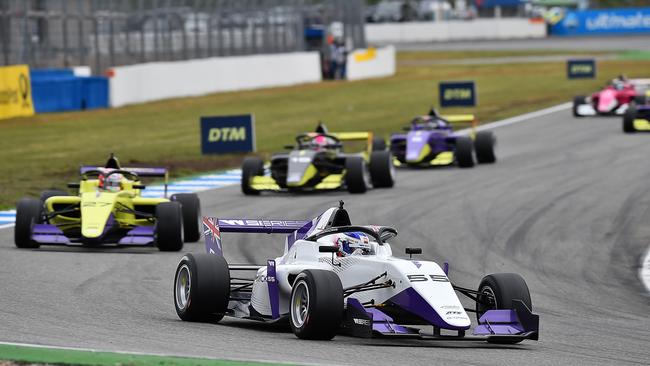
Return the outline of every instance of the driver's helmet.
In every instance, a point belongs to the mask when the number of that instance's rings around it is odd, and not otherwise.
[[[344,256],[352,254],[356,252],[359,254],[370,254],[372,248],[371,243],[371,239],[367,234],[360,232],[349,232],[345,233],[334,234],[331,240],[332,240],[339,249],[339,255]]]
[[[313,138],[311,143],[313,147],[319,150],[321,149],[325,149],[330,143],[328,138],[324,135],[318,135]]]
[[[121,183],[124,178],[122,174],[117,173],[108,175],[113,169],[106,169],[103,174],[99,177],[100,182],[99,186],[105,190],[113,192],[119,192],[121,189]]]

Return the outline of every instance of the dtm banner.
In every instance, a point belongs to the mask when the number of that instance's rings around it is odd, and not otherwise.
[[[201,146],[203,154],[220,154],[238,152],[251,152],[256,150],[254,127],[254,120],[253,115],[238,115],[236,116],[213,116],[201,118]]]
[[[566,36],[599,34],[650,33],[650,8],[621,8],[619,9],[585,10],[581,11],[562,11],[554,16],[554,18],[551,22],[550,33],[554,35]]]
[[[476,90],[474,81],[454,81],[450,82],[439,82],[439,101],[441,107],[452,107],[456,106],[467,107],[475,106],[477,102]]]
[[[29,77],[29,69],[27,65],[16,65],[14,66],[0,67],[0,119],[4,119],[21,116],[30,116],[34,114],[31,90],[31,85]]]
[[[573,60],[567,60],[567,76],[569,79],[590,78],[596,78],[596,64],[594,59],[577,59]]]

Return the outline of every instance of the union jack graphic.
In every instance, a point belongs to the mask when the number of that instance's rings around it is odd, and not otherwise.
[[[221,237],[219,228],[218,223],[218,219],[211,217],[204,217],[203,222],[203,227],[204,229],[203,234],[207,241],[214,243],[220,252],[222,250],[221,245]]]

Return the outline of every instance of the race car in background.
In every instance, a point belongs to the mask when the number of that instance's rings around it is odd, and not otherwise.
[[[440,116],[433,107],[428,115],[420,116],[413,119],[409,125],[404,127],[405,133],[394,133],[390,139],[390,149],[395,158],[397,166],[405,165],[413,167],[445,166],[455,164],[464,168],[474,166],[474,153],[479,163],[494,163],[496,159],[494,148],[497,141],[491,131],[481,131],[474,134],[474,139],[467,135],[458,134],[453,131],[452,122],[474,123],[475,119],[473,115]]]
[[[321,122],[315,132],[299,134],[296,138],[296,144],[285,146],[290,152],[273,155],[266,169],[264,162],[259,157],[248,157],[243,161],[241,187],[245,195],[256,195],[263,191],[316,191],[346,189],[351,193],[364,193],[369,187],[380,188],[388,188],[394,186],[395,176],[392,156],[386,149],[384,141],[380,139],[374,139],[371,132],[352,132],[330,133]],[[366,144],[364,151],[356,153],[343,152],[344,142],[360,141]]]
[[[67,191],[43,191],[39,199],[31,198],[23,198],[17,203],[15,230],[15,245],[19,248],[38,248],[41,244],[56,245],[80,245],[92,247],[108,244],[116,244],[120,246],[156,246],[162,251],[177,251],[182,249],[184,242],[197,242],[200,237],[200,203],[196,194],[176,194],[166,199],[166,190],[168,173],[165,168],[121,167],[118,160],[112,154],[104,167],[82,166],[80,170],[81,178],[79,183],[71,183],[67,187],[78,189],[78,195],[70,195]],[[146,187],[140,182],[140,177],[156,177],[165,179],[165,198],[143,198],[140,193]]]
[[[353,225],[341,201],[338,207],[330,208],[312,220],[302,221],[243,219],[223,219],[204,217],[203,224],[207,254],[186,254],[180,261],[175,272],[173,300],[178,317],[186,321],[218,321],[226,316],[272,323],[289,323],[294,334],[300,339],[331,339],[339,333],[360,337],[388,337],[454,341],[474,339],[494,343],[517,343],[527,339],[538,340],[539,317],[531,312],[532,304],[528,286],[522,277],[513,273],[498,273],[485,276],[475,290],[459,286],[450,280],[448,263],[441,266],[432,261],[394,258],[390,242],[398,233],[393,227]],[[223,233],[261,233],[288,234],[283,255],[267,261],[266,265],[230,265],[223,256],[222,237]],[[478,324],[469,336],[465,333],[472,327],[468,312],[476,313]],[[459,298],[460,294],[474,301],[472,308],[465,308]],[[421,254],[421,248],[405,248],[408,255]]]
[[[632,133],[642,131],[650,131],[650,104],[641,105],[637,105],[634,103],[632,103],[625,113],[623,117],[623,131],[626,133]]]
[[[611,81],[604,89],[594,93],[589,97],[579,96],[574,98],[572,111],[575,117],[592,116],[602,116],[623,115],[631,103],[644,104],[649,95],[650,79],[633,79],[629,80],[624,76],[620,76]]]

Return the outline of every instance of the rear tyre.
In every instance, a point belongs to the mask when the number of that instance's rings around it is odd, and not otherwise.
[[[473,144],[472,140],[468,137],[463,137],[456,138],[456,143],[455,158],[459,167],[464,168],[469,168],[474,166],[473,151]]]
[[[163,202],[156,206],[155,242],[160,251],[179,251],[183,248],[182,231],[182,211],[180,202]]]
[[[181,203],[182,216],[183,234],[185,242],[197,242],[200,238],[200,223],[201,215],[200,202],[198,196],[193,193],[182,193],[178,194],[175,194],[170,197],[171,201],[175,201]]]
[[[395,169],[393,162],[392,154],[386,150],[380,151],[373,151],[370,156],[369,170],[372,182],[374,188],[388,188],[393,187],[395,179]]]
[[[343,290],[340,279],[334,272],[323,270],[305,270],[296,277],[292,288],[290,306],[290,323],[293,333],[299,338],[313,340],[331,340],[336,334],[343,318]]]
[[[41,205],[39,200],[31,198],[24,198],[18,201],[16,211],[16,218],[14,232],[14,238],[16,247],[21,248],[37,248],[41,245],[31,239],[33,225],[39,223],[41,214]]]
[[[372,151],[382,151],[387,149],[387,147],[386,143],[384,139],[380,137],[374,137],[372,141]]]
[[[637,110],[636,109],[636,105],[633,103],[631,103],[625,113],[623,117],[623,131],[626,133],[632,133],[636,132],[636,130],[634,126],[634,120],[636,117]]]
[[[645,105],[647,100],[646,96],[642,95],[638,95],[634,97],[633,101],[638,105]]]
[[[242,192],[246,195],[259,195],[260,191],[253,189],[250,184],[250,179],[255,176],[260,176],[264,175],[264,163],[260,158],[256,157],[246,157],[242,165],[242,175],[241,184]]]
[[[205,254],[186,254],[179,263],[175,274],[174,289],[174,302],[176,311],[180,319],[187,321],[213,320],[217,321],[221,320],[227,310],[230,294],[230,276],[228,264],[223,257],[204,253]]]
[[[586,102],[586,97],[584,96],[577,96],[575,97],[574,97],[572,110],[574,118],[575,117],[583,117],[582,115],[578,114],[578,107]]]
[[[477,160],[479,164],[490,163],[496,163],[496,157],[494,151],[494,147],[496,143],[496,139],[491,131],[482,131],[478,132],[474,141],[474,146]]]
[[[352,156],[347,158],[345,164],[346,172],[345,177],[345,181],[347,188],[350,193],[365,193],[367,190],[367,175],[366,168],[364,159],[356,156]]]

